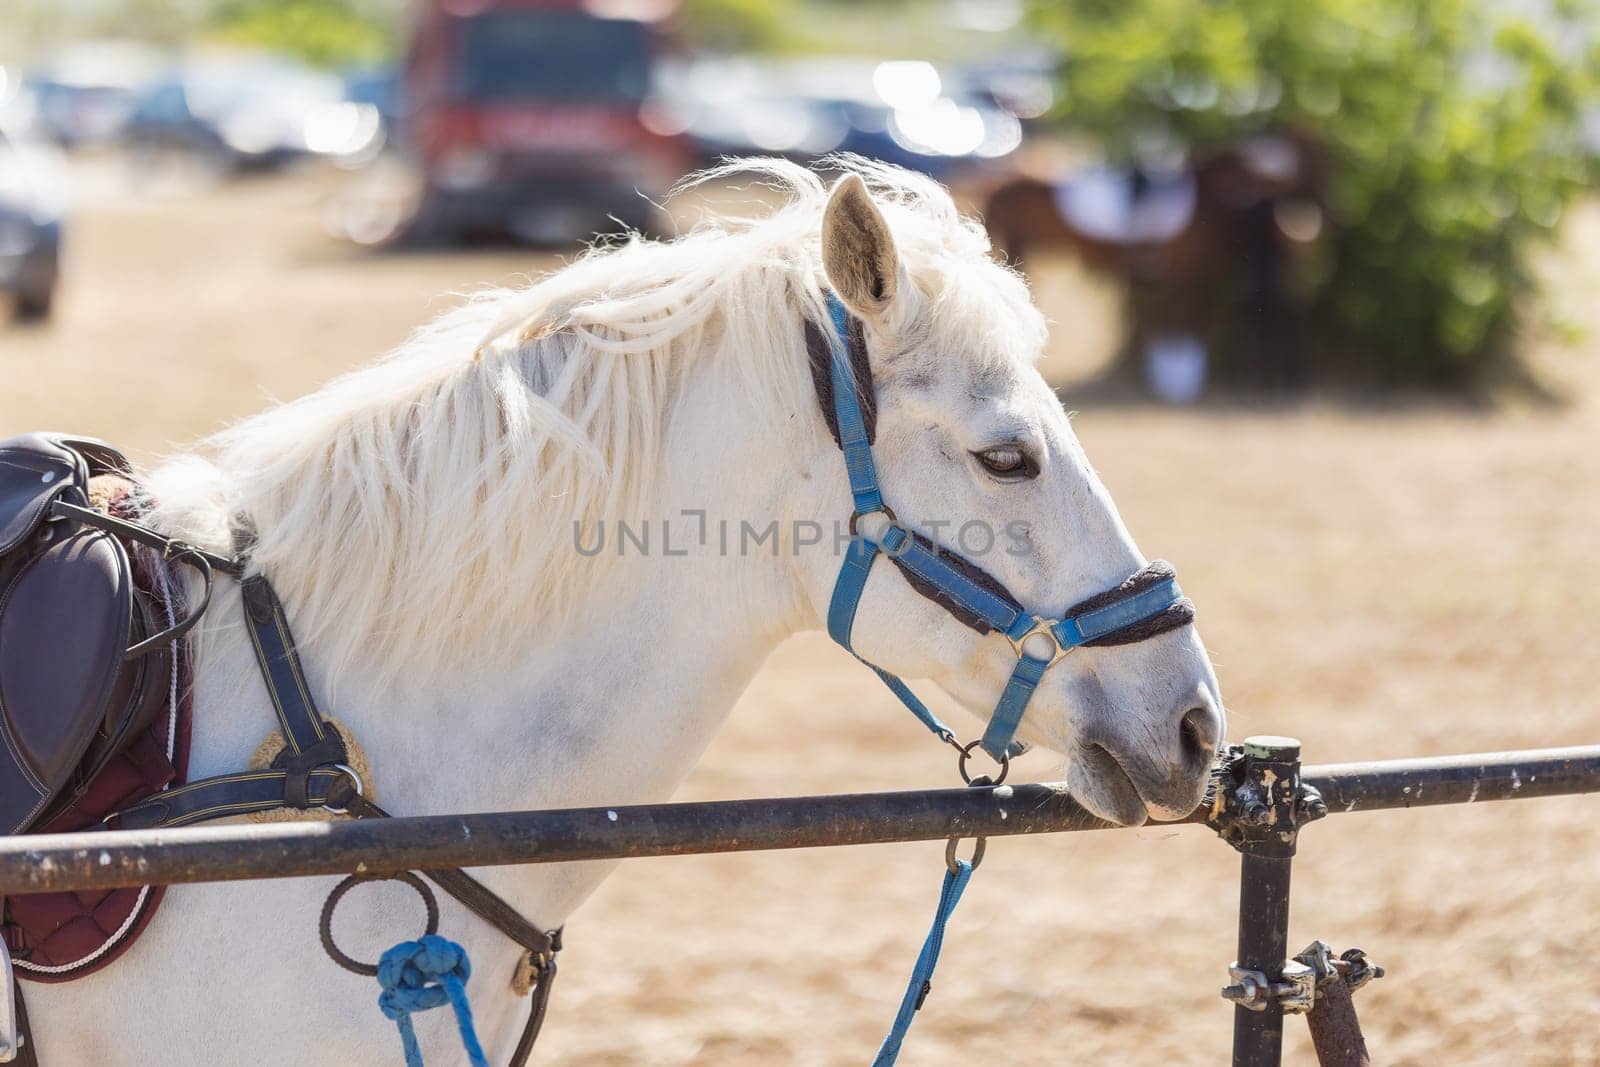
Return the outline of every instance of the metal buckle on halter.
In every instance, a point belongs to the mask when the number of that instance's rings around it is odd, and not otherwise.
[[[1033,616],[1033,626],[1019,638],[1012,638],[1009,633],[1005,635],[1019,659],[1027,655],[1023,647],[1029,638],[1041,633],[1048,637],[1054,649],[1049,661],[1052,666],[1076,649],[1078,646],[1063,646],[1053,627],[1054,623],[1050,620],[1037,616]]]
[[[362,779],[356,771],[348,765],[340,763],[326,765],[341,773],[351,784],[354,790],[352,799],[364,797],[364,784]],[[331,802],[332,798],[330,789],[330,795],[320,807],[329,813],[337,815],[349,814],[348,806],[334,806]]]

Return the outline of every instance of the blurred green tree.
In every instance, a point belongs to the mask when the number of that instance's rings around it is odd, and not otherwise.
[[[382,0],[220,0],[210,11],[207,20],[208,35],[224,42],[292,55],[319,66],[334,67],[376,62],[393,56],[397,48],[398,5]]]
[[[793,5],[789,0],[684,0],[680,21],[687,39],[697,46],[716,51],[773,50],[783,42]]]
[[[1327,229],[1304,283],[1314,360],[1321,376],[1399,384],[1474,386],[1515,365],[1514,344],[1531,305],[1532,254],[1555,232],[1564,210],[1595,176],[1594,144],[1585,142],[1584,125],[1598,113],[1599,23],[1590,0],[1495,4],[1474,0],[1036,0],[1031,18],[1062,50],[1060,123],[1088,134],[1124,160],[1174,143],[1204,152],[1268,130],[1314,137],[1328,153]]]

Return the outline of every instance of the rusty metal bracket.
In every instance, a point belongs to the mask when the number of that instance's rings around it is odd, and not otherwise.
[[[1314,974],[1319,997],[1323,996],[1328,983],[1339,979],[1352,993],[1376,978],[1384,978],[1385,968],[1370,961],[1362,949],[1352,948],[1335,957],[1329,943],[1318,940],[1313,942],[1293,958],[1309,967]]]
[[[1370,1067],[1371,1061],[1352,996],[1355,989],[1384,974],[1383,968],[1370,962],[1361,949],[1350,949],[1335,958],[1332,948],[1323,941],[1314,941],[1295,958],[1314,975],[1314,1005],[1306,1017],[1319,1067]]]
[[[1350,948],[1340,955],[1340,963],[1348,965],[1348,969],[1341,969],[1341,977],[1352,992],[1360,988],[1373,979],[1384,977],[1386,972],[1382,966],[1372,963],[1360,948]]]

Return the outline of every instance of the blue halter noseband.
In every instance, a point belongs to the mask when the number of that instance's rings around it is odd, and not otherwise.
[[[1015,735],[1037,684],[1048,669],[1079,646],[1132,643],[1192,622],[1194,607],[1179,588],[1170,565],[1155,561],[1116,588],[1076,605],[1058,620],[1028,613],[1002,584],[961,556],[941,550],[900,523],[882,497],[871,452],[873,434],[867,411],[873,414],[870,376],[861,329],[838,298],[829,292],[827,302],[833,329],[823,345],[813,345],[814,376],[822,403],[843,454],[853,500],[852,536],[832,595],[828,615],[829,636],[856,656],[850,641],[856,611],[875,561],[882,552],[898,567],[914,587],[980,633],[996,631],[1006,637],[1019,657],[979,743],[999,763],[1023,750]],[[912,713],[940,739],[960,747],[954,734],[898,677],[864,660]],[[861,517],[882,512],[889,524],[876,540],[857,528]],[[1023,648],[1036,634],[1046,636],[1054,647],[1047,657],[1034,656]],[[816,366],[820,354],[827,367]]]

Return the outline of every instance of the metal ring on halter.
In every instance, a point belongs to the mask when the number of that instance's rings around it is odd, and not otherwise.
[[[1076,645],[1064,647],[1054,629],[1054,622],[1034,615],[1032,627],[1019,638],[1010,638],[1009,633],[1005,635],[1019,659],[1026,655],[1023,646],[1032,637],[1041,633],[1048,637],[1054,648],[1049,661],[1052,666],[1077,648]]]
[[[328,897],[321,912],[319,927],[322,944],[326,952],[335,963],[351,972],[370,977],[377,975],[377,966],[360,962],[345,954],[334,942],[331,927],[334,912],[340,900],[355,885],[370,881],[400,881],[414,889],[423,899],[427,914],[425,934],[437,934],[439,919],[438,903],[430,888],[413,872],[403,871],[387,875],[354,874],[347,877],[337,884]]]
[[[354,788],[354,796],[359,797],[364,796],[364,788],[362,779],[353,768],[345,764],[336,763],[327,765],[343,773],[352,784]],[[340,815],[348,813],[348,807],[336,807],[325,801],[321,806],[323,810],[333,814]]]
[[[947,842],[945,853],[945,860],[948,870],[953,874],[959,873],[957,862],[956,850],[961,838],[950,838]],[[979,837],[975,839],[975,844],[972,856],[968,863],[972,870],[976,870],[983,860],[986,849],[986,837]]]
[[[884,514],[892,524],[898,525],[898,518],[892,508],[885,504],[878,508],[865,513],[857,512],[852,512],[848,525],[848,532],[853,536],[857,535],[857,521],[865,515],[878,514]]]
[[[958,770],[964,782],[969,786],[977,785],[996,786],[1002,784],[1009,772],[1010,764],[1010,754],[1000,756],[999,762],[999,775],[988,781],[979,781],[987,776],[972,777],[968,774],[967,765],[972,753],[982,742],[981,738],[962,746],[957,746],[960,752]]]

